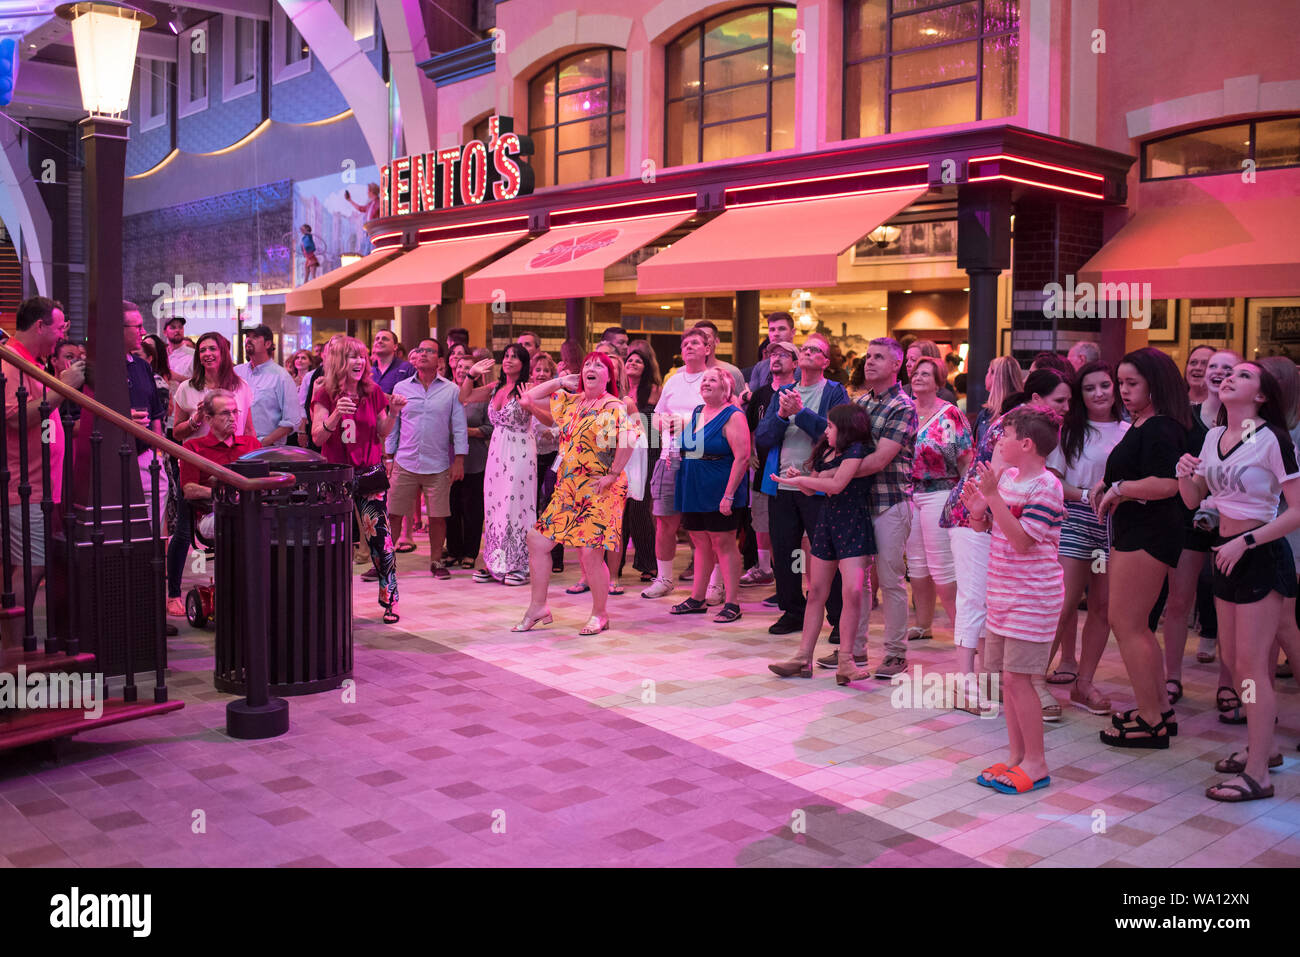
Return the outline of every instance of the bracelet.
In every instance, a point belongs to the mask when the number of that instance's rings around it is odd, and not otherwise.
[[[322,422],[323,428],[328,432],[333,432],[337,430],[330,427],[328,424],[327,420]]]

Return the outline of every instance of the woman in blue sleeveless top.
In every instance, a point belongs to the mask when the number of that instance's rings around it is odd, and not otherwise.
[[[731,404],[732,378],[721,369],[708,369],[701,378],[700,391],[704,404],[696,408],[681,434],[682,462],[676,478],[675,507],[682,515],[682,525],[690,535],[694,551],[695,572],[691,597],[671,609],[673,614],[706,613],[706,591],[715,563],[722,563],[726,600],[713,620],[720,623],[733,622],[742,617],[738,601],[741,558],[736,538],[739,519],[734,509],[748,505],[748,492],[744,479],[750,458],[750,435],[742,410]]]

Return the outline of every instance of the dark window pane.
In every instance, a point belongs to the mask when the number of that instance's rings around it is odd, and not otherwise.
[[[1259,167],[1273,167],[1300,164],[1300,117],[1256,123],[1256,134],[1255,158]]]
[[[768,9],[762,8],[712,21],[706,27],[704,42],[706,57],[725,53],[766,42],[768,38]]]
[[[914,48],[978,35],[980,31],[978,3],[966,3],[960,5],[927,11],[893,21],[892,49],[896,51]]]
[[[1155,178],[1239,170],[1242,163],[1248,156],[1249,127],[1244,124],[1199,131],[1149,144],[1146,151],[1147,177]]]
[[[626,113],[618,113],[610,118],[611,128],[610,138],[611,158],[611,175],[622,176],[624,172],[625,151]],[[639,175],[640,171],[636,170],[633,175]]]
[[[625,109],[626,103],[626,55],[624,51],[618,50],[613,52],[613,71],[611,79],[611,110],[616,111]]]
[[[1018,54],[1019,38],[1017,33],[984,40],[982,79],[982,119],[1012,116],[1017,113],[1018,93]]]
[[[886,38],[888,26],[887,0],[848,0],[846,5],[845,46],[846,61],[853,61],[869,56],[884,54],[886,50]]]
[[[558,183],[563,184],[575,183],[607,176],[607,151],[603,148],[583,152],[561,155],[559,159],[559,174]]]
[[[529,123],[530,129],[553,124],[555,120],[555,74],[553,69],[549,68],[531,82],[529,88]]]
[[[579,54],[562,62],[559,71],[559,89],[561,94],[607,81],[608,61],[608,51],[601,49]]]
[[[535,151],[530,160],[534,167],[536,183],[539,186],[555,185],[554,172],[554,159],[555,141],[553,128],[547,128],[533,131],[529,134],[533,140]]]
[[[772,83],[772,137],[771,150],[793,148],[795,139],[795,82],[793,78]]]
[[[704,89],[706,93],[718,89],[768,79],[768,52],[766,47],[718,59],[704,61]]]
[[[1019,0],[985,0],[984,7],[984,33],[994,33],[1006,31],[1018,31],[1020,22],[1020,8]]]
[[[600,87],[560,97],[559,103],[559,123],[585,119],[608,112],[608,87]]]
[[[699,162],[698,148],[699,100],[695,98],[684,100],[669,104],[666,126],[666,161],[669,166],[686,165]]]
[[[884,87],[885,63],[883,59],[847,67],[845,73],[845,138],[853,138],[880,135],[885,132],[884,111]]]
[[[976,83],[965,83],[891,95],[891,132],[904,132],[969,122],[975,117],[975,99]]]
[[[602,117],[587,121],[563,125],[558,128],[558,151],[562,152],[574,149],[606,145],[608,132],[607,119]]]
[[[704,123],[722,122],[748,116],[766,115],[768,111],[767,95],[768,91],[768,84],[757,84],[706,96],[704,100]]]
[[[894,57],[892,61],[891,89],[901,89],[976,76],[977,42],[970,42],[926,50]],[[971,121],[975,118],[972,112]]]
[[[720,160],[766,152],[767,124],[765,119],[760,118],[743,122],[728,124],[716,127],[709,127],[704,130],[704,161]]]
[[[667,49],[667,74],[666,89],[669,97],[698,93],[700,76],[699,63],[700,48],[698,31],[692,31]]]

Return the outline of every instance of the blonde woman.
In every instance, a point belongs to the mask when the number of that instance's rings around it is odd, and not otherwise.
[[[321,380],[316,386],[312,400],[312,436],[327,461],[352,466],[357,476],[381,466],[383,441],[393,429],[406,400],[402,395],[387,397],[372,379],[367,349],[360,340],[346,337],[327,348]],[[383,621],[390,624],[399,621],[395,548],[389,529],[385,491],[372,492],[354,490],[353,495],[362,533],[379,576],[379,604],[384,608]]]

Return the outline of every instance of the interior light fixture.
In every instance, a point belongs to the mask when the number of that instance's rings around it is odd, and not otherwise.
[[[881,225],[869,233],[867,237],[870,240],[879,248],[883,249],[897,241],[901,235],[901,229],[896,226]]]
[[[168,25],[173,34],[179,34],[179,30],[181,21],[179,12],[176,6],[172,5],[170,8],[170,13]]]

